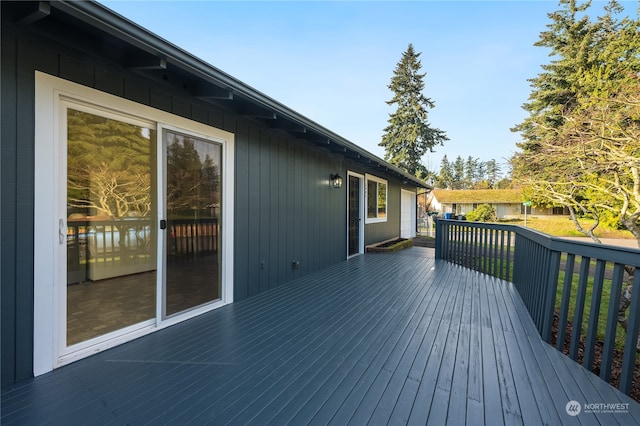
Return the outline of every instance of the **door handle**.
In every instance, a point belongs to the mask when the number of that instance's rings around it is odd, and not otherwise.
[[[64,219],[60,218],[59,221],[59,242],[62,246],[66,241],[67,235],[67,227],[66,227]]]

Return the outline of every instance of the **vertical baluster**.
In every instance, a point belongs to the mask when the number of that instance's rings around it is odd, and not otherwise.
[[[509,231],[508,233],[507,231],[507,248],[508,252],[507,257],[507,266],[506,281],[511,281],[512,277],[511,272],[511,268],[513,256],[512,255],[511,238],[513,233]]]
[[[468,242],[468,237],[469,227],[465,225],[463,227],[461,224],[461,229],[463,230],[462,239],[462,249],[464,266],[471,269],[472,265],[470,263],[469,249]]]
[[[542,321],[541,323],[543,308],[545,278],[544,269],[548,263],[548,261],[545,250],[539,245],[532,242],[536,254],[534,263],[532,265],[534,268],[534,280],[530,284],[532,291],[532,295],[535,317],[534,315],[534,320],[539,333],[542,327]]]
[[[575,260],[575,254],[569,252],[565,265],[565,274],[563,288],[562,298],[559,315],[556,349],[563,352],[569,308],[572,286],[572,282]]]
[[[455,255],[456,253],[455,232],[456,230],[454,225],[453,224],[449,224],[448,226],[449,230],[449,235],[448,233],[449,239],[449,251],[450,249],[448,261],[455,263],[456,261]]]
[[[624,265],[616,263],[613,270],[612,281],[605,333],[603,352],[602,356],[600,377],[604,380],[608,382],[611,376],[611,369],[616,337],[618,312],[621,297],[622,285],[624,277]]]
[[[477,234],[478,228],[476,227],[472,227],[471,230],[471,240],[472,250],[471,252],[473,268],[474,270],[478,270],[477,263]]]
[[[598,259],[596,263],[590,310],[585,346],[583,366],[593,372],[593,365],[594,350],[597,334],[597,328],[599,320],[600,307],[601,303],[604,274],[606,266],[606,261]]]
[[[576,299],[575,312],[572,327],[572,335],[570,349],[570,357],[574,360],[578,360],[578,354],[584,309],[586,295],[586,291],[590,264],[590,258],[588,257],[582,256],[581,260],[579,281],[578,288],[578,293]]]
[[[450,231],[449,226],[447,223],[443,223],[442,228],[442,235],[443,251],[444,259],[448,261],[450,260],[450,252],[449,254],[450,246]]]
[[[546,294],[545,301],[545,309],[542,327],[541,337],[546,342],[550,342],[552,332],[555,309],[556,297],[559,274],[561,253],[556,251],[550,253],[550,261],[548,265],[548,275],[547,284],[545,290]]]
[[[464,228],[461,224],[457,224],[458,233],[457,240],[458,248],[457,255],[459,264],[463,265],[464,267],[464,243],[463,245],[464,237]]]
[[[493,252],[492,260],[493,264],[493,272],[491,275],[495,277],[499,276],[498,275],[498,232],[499,231],[495,230],[492,232]]]
[[[486,272],[488,269],[488,256],[490,244],[490,236],[489,231],[486,227],[484,230],[484,237],[483,258],[483,263],[482,272]]]
[[[445,238],[446,248],[447,246],[446,253],[446,258],[447,262],[452,260],[453,252],[453,246],[452,242],[453,234],[452,229],[449,223],[448,222],[445,226],[446,232],[444,232]]]
[[[441,221],[435,218],[435,259],[443,259],[444,254],[443,253],[443,240],[442,236],[443,228]]]
[[[636,349],[638,334],[640,327],[640,273],[637,267],[634,275],[632,295],[631,296],[631,304],[629,310],[629,316],[624,351],[621,377],[620,390],[626,394],[630,393],[631,388],[633,381],[633,377],[637,351]]]
[[[481,270],[482,255],[481,257],[482,243],[482,228],[476,228],[476,233],[475,235],[476,241],[475,258],[476,256],[475,269],[479,271]]]
[[[462,237],[462,228],[457,222],[455,226],[456,228],[456,255],[457,263],[462,265],[462,248],[463,248],[461,243]]]
[[[500,272],[498,277],[502,279],[504,279],[505,275],[504,266],[505,248],[504,241],[505,233],[504,229],[499,231],[500,239],[499,261],[499,270]]]
[[[457,239],[457,226],[453,224],[450,225],[451,232],[450,237],[451,235],[451,243],[452,253],[450,261],[456,263],[458,262],[457,253],[457,249],[458,247],[456,239]]]

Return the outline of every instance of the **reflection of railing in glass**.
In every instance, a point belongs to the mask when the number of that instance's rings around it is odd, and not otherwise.
[[[190,220],[186,219],[176,220],[170,220],[168,224],[169,237],[168,246],[168,255],[178,257],[192,257],[217,252],[218,248],[218,219],[214,218],[206,218]]]
[[[135,219],[103,220],[70,219],[68,223],[67,242],[67,256],[68,284],[113,277],[151,270],[155,269],[155,257],[152,248],[152,219]]]

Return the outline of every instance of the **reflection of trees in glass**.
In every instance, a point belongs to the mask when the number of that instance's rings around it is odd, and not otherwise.
[[[79,212],[86,215],[105,215],[113,218],[149,216],[151,210],[151,142],[154,132],[131,124],[68,108],[67,117],[68,149],[68,213]]]
[[[387,186],[385,183],[374,181],[368,181],[367,186],[367,190],[368,194],[367,199],[367,218],[382,218],[386,217],[386,205],[387,199],[386,195],[387,191]]]
[[[219,191],[220,173],[218,165],[213,160],[209,154],[205,154],[203,161],[196,146],[199,142],[168,133],[172,138],[168,144],[167,153],[167,208],[174,216],[194,217],[213,216],[219,201],[220,195]],[[205,143],[207,149],[220,149],[216,145]]]
[[[367,181],[367,191],[368,195],[367,200],[367,218],[377,218],[377,210],[376,199],[375,195],[377,192],[377,183],[374,181]]]
[[[378,217],[381,218],[386,216],[386,203],[387,199],[386,194],[386,184],[382,183],[378,183]]]

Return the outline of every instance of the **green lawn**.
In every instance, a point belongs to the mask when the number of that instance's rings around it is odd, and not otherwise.
[[[576,230],[574,222],[567,217],[531,217],[527,219],[527,227],[544,233],[549,235],[561,237],[580,237],[585,236]],[[595,232],[596,236],[600,238],[609,238],[634,239],[633,235],[628,231],[611,229],[600,225]],[[582,227],[587,229],[594,224],[594,220],[581,219],[580,222]],[[524,220],[506,220],[502,223],[524,226]]]
[[[606,324],[611,293],[612,280],[604,278],[603,282],[600,309],[598,317],[597,340],[603,340],[605,336]],[[589,277],[586,288],[586,294],[581,334],[585,335],[587,334],[591,305],[593,294],[593,286],[594,282],[593,277]],[[574,318],[576,301],[578,291],[579,271],[578,259],[576,259],[576,264],[572,278],[570,295],[571,294],[570,302],[568,312],[568,321],[573,322]],[[565,271],[560,271],[556,296],[556,311],[559,312],[562,301],[562,297],[565,275]],[[625,332],[619,324],[616,329],[616,347],[620,349],[624,348],[625,338]],[[612,265],[607,265],[607,271],[613,270]],[[565,256],[563,256],[562,263],[566,261]],[[623,286],[627,283],[623,282]]]

